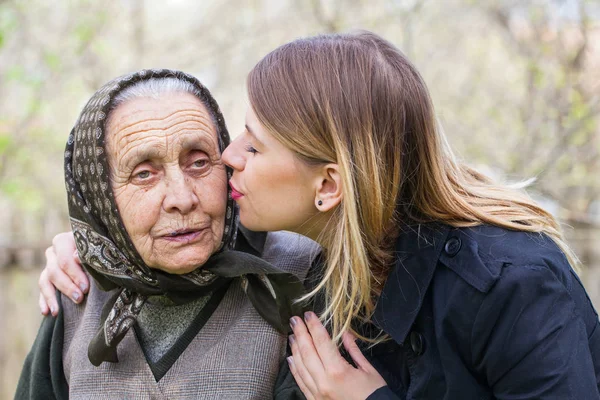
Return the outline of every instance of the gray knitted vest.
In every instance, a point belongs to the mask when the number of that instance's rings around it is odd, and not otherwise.
[[[239,280],[234,280],[221,302],[206,324],[160,381],[156,382],[133,330],[128,332],[118,349],[119,363],[104,363],[95,368],[88,359],[87,350],[90,341],[99,328],[101,308],[112,292],[103,292],[92,283],[86,302],[76,305],[67,300],[63,304],[65,331],[63,354],[64,371],[69,387],[70,399],[268,399],[272,397],[274,383],[285,352],[286,337],[279,333],[260,317],[243,291]],[[268,234],[262,257],[283,270],[296,273],[302,280],[319,248],[315,243],[298,235],[279,232]]]

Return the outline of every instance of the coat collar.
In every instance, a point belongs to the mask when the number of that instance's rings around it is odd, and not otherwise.
[[[373,315],[373,321],[398,343],[402,344],[410,330],[419,312],[435,271],[437,263],[451,227],[440,224],[421,224],[403,227],[400,235],[396,242],[395,250],[396,262],[387,279]]]

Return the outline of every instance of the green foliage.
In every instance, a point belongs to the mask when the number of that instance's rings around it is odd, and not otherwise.
[[[21,65],[14,65],[7,69],[5,76],[7,82],[14,82],[23,86],[28,87],[31,89],[35,89],[38,88],[45,83],[43,78],[39,71],[32,71],[28,70],[25,66]]]
[[[8,150],[13,141],[12,137],[6,132],[0,132],[0,156]]]
[[[83,21],[76,26],[74,30],[74,34],[77,41],[83,44],[90,42],[94,35],[95,31],[94,27],[86,21]]]
[[[7,81],[14,81],[23,82],[26,80],[27,76],[25,69],[22,66],[18,65],[14,65],[8,69],[5,75]]]
[[[589,115],[589,106],[586,100],[579,91],[575,90],[571,90],[569,98],[571,107],[570,106],[569,118],[574,121],[580,120]]]
[[[0,51],[8,39],[9,34],[13,32],[18,26],[17,21],[17,17],[14,11],[7,5],[0,2]]]
[[[533,79],[533,84],[534,82],[535,87],[540,88],[544,86],[545,84],[545,73],[537,62],[532,60],[530,63],[529,67],[529,71]]]
[[[1,182],[0,183],[0,188],[2,192],[10,197],[14,198],[18,195],[20,190],[19,190],[21,186],[17,180],[13,179],[6,179]]]
[[[60,70],[61,64],[61,59],[59,55],[55,53],[49,52],[48,52],[44,55],[44,59],[45,63],[52,72],[57,72]]]
[[[0,192],[6,197],[12,200],[19,209],[32,212],[42,210],[44,206],[44,198],[39,188],[35,186],[33,181],[26,180],[21,176],[15,176],[13,177],[5,178],[0,181]]]

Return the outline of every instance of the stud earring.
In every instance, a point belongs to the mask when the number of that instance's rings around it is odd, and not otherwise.
[[[318,200],[317,204],[319,205],[317,206],[322,206],[323,205],[323,201],[322,200]]]

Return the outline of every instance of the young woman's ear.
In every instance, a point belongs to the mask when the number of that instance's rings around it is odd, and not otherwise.
[[[315,205],[319,211],[326,212],[336,207],[341,201],[343,197],[343,182],[342,182],[338,164],[331,163],[320,167],[320,171],[317,183],[315,201]]]

